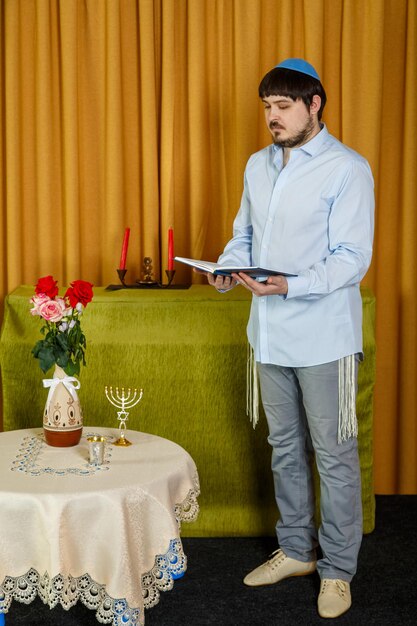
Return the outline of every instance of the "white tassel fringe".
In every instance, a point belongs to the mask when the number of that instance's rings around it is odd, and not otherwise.
[[[254,351],[248,342],[247,367],[247,382],[246,405],[246,412],[249,417],[254,429],[259,421],[259,394],[258,379],[257,364],[255,358]]]
[[[338,432],[338,444],[358,435],[358,425],[356,413],[356,394],[355,390],[356,386],[355,373],[355,354],[339,359],[339,409]],[[253,348],[248,343],[247,366],[247,382],[246,405],[246,412],[249,417],[254,429],[259,421],[259,388],[257,366]]]
[[[357,437],[358,433],[358,425],[356,413],[355,372],[355,354],[341,358],[339,361],[339,411],[338,434],[338,442],[339,444],[353,437]]]

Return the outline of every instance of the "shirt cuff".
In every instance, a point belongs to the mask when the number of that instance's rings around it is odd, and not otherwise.
[[[304,275],[300,275],[293,277],[287,277],[288,291],[286,297],[288,299],[307,296],[309,293],[309,285],[310,283],[309,276],[305,274]]]

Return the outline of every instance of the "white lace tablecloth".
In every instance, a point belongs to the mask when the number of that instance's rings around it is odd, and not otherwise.
[[[0,612],[7,612],[13,599],[29,604],[38,594],[51,608],[59,603],[67,610],[79,600],[95,611],[98,622],[124,626],[134,626],[144,623],[144,609],[154,606],[159,601],[159,593],[172,588],[174,580],[182,576],[187,568],[180,538],[180,522],[196,520],[198,512],[197,497],[199,493],[197,469],[190,455],[175,443],[153,435],[127,430],[126,437],[134,445],[119,448],[111,444],[118,434],[117,429],[85,427],[79,445],[69,448],[52,448],[44,442],[42,429],[29,429],[0,433]],[[96,468],[89,465],[86,437],[93,434],[108,436],[104,464]]]

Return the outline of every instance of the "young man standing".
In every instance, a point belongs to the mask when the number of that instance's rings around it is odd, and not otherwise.
[[[348,610],[351,604],[350,583],[355,573],[362,534],[361,490],[355,407],[358,362],[362,355],[362,304],[359,285],[371,262],[373,234],[374,195],[372,173],[366,160],[331,136],[320,120],[326,101],[326,94],[315,69],[303,59],[287,59],[271,70],[260,82],[259,94],[265,109],[265,119],[274,143],[251,156],[246,167],[242,202],[234,223],[233,235],[218,262],[227,265],[268,267],[289,273],[295,276],[273,276],[263,283],[240,273],[231,278],[208,275],[208,281],[220,291],[228,290],[238,282],[254,294],[247,333],[258,369],[263,404],[268,423],[275,493],[280,515],[276,526],[279,548],[268,561],[249,573],[243,581],[250,586],[273,584],[287,577],[310,574],[317,569],[321,579],[318,610],[321,617],[334,618]],[[313,451],[320,476],[321,500],[321,526],[315,529],[311,456]],[[321,552],[319,560],[315,551],[319,545]]]

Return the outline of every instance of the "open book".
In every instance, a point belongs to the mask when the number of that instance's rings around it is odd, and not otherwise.
[[[254,278],[258,278],[265,279],[269,276],[275,275],[294,276],[294,274],[290,274],[278,270],[258,267],[254,266],[238,267],[240,266],[225,266],[212,262],[185,258],[176,256],[174,260],[191,266],[204,272],[210,273],[217,275],[229,276],[233,273],[244,273]]]

